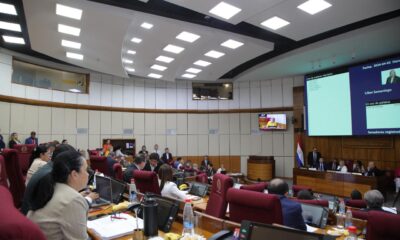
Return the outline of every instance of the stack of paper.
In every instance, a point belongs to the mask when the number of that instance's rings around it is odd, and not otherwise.
[[[108,216],[87,222],[87,227],[94,230],[97,235],[106,240],[111,239],[117,238],[125,235],[132,234],[135,229],[139,229],[143,229],[143,220],[141,219],[136,220],[136,218],[131,216],[127,214],[122,213],[117,215],[117,217]],[[136,223],[138,221],[138,228]]]

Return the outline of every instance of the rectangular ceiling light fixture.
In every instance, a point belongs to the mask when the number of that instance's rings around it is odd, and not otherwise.
[[[122,62],[128,64],[133,64],[133,60],[129,59],[123,59]]]
[[[2,3],[0,3],[0,13],[2,13],[12,15],[17,15],[17,13],[14,5],[10,4]]]
[[[3,37],[2,35],[4,41],[8,43],[21,44],[25,44],[25,43],[24,39],[20,37],[16,37],[3,35]]]
[[[131,39],[132,42],[137,43],[138,43],[138,44],[142,42],[142,39],[134,37]]]
[[[229,19],[241,11],[241,9],[239,8],[224,2],[221,2],[218,4],[213,8],[209,11],[211,13],[224,19]]]
[[[127,53],[127,54],[134,55],[136,54],[136,51],[132,50],[128,50]]]
[[[21,32],[21,28],[20,24],[12,23],[8,22],[0,21],[0,29],[8,30],[10,31]]]
[[[196,74],[202,71],[201,69],[191,68],[189,68],[185,71],[188,72]]]
[[[189,79],[196,77],[196,75],[187,73],[183,74],[182,77],[186,78],[191,78]]]
[[[80,9],[67,6],[60,4],[56,4],[56,13],[57,15],[78,20],[81,20],[82,14],[82,10]]]
[[[154,78],[158,79],[162,77],[162,75],[153,73],[149,73],[151,74],[148,74],[148,77]]]
[[[201,37],[199,35],[184,31],[182,32],[178,35],[176,37],[177,39],[188,42],[192,43]]]
[[[80,93],[81,91],[78,89],[69,89],[70,92],[76,93]]]
[[[155,70],[162,71],[166,70],[167,68],[167,67],[155,64],[150,67],[150,68]]]
[[[200,66],[205,67],[209,66],[211,63],[206,61],[200,60],[197,61],[192,64]]]
[[[235,49],[242,46],[244,44],[241,42],[237,41],[230,39],[226,41],[221,44],[221,46],[227,47],[233,49]]]
[[[203,55],[213,58],[219,58],[223,56],[224,55],[226,54],[224,53],[213,50],[210,51]]]
[[[135,69],[133,68],[126,67],[125,69],[130,72],[135,72]]]
[[[184,49],[185,48],[177,46],[170,44],[169,44],[162,50],[169,52],[177,54],[181,53]]]
[[[164,56],[160,56],[156,58],[157,61],[166,62],[164,63],[169,63],[175,60],[174,59],[174,58]]]
[[[142,28],[149,29],[153,28],[154,25],[150,23],[144,22],[140,25]]]
[[[67,34],[75,36],[79,36],[80,34],[81,29],[79,28],[73,27],[66,25],[62,24],[58,24],[58,32]]]
[[[326,9],[332,6],[330,3],[323,0],[309,0],[298,6],[296,7],[298,8],[312,15],[313,15]]]
[[[276,30],[281,28],[291,23],[283,19],[276,16],[273,17],[268,19],[261,23],[261,25],[262,25],[269,28],[273,30]]]
[[[74,53],[70,52],[66,52],[66,57],[73,59],[82,60],[83,60],[84,56],[81,54]]]
[[[81,43],[71,41],[65,40],[63,39],[61,42],[61,44],[62,46],[76,49],[80,49],[81,47]]]

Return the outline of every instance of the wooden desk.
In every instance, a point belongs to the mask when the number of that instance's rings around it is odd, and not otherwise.
[[[304,169],[293,168],[293,184],[307,186],[311,188],[315,192],[323,193],[333,195],[344,197],[350,197],[351,192],[355,189],[359,190],[363,194],[369,190],[377,188],[377,179],[374,177],[369,177],[357,175],[354,175],[350,173],[324,172],[316,171],[312,171]]]

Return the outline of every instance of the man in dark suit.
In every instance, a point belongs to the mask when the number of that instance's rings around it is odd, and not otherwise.
[[[320,171],[327,171],[328,169],[328,167],[326,163],[325,163],[323,158],[322,157],[319,159],[319,163],[317,165],[317,170]]]
[[[34,131],[32,131],[30,135],[30,137],[25,140],[25,144],[33,144],[37,145],[39,144],[38,142],[38,138],[36,138],[36,132]]]
[[[0,133],[0,149],[4,149],[5,147],[5,143],[2,135]]]
[[[363,174],[366,176],[380,176],[382,175],[382,171],[377,168],[374,163],[374,161],[373,163],[372,161],[368,163],[368,166],[366,172]]]
[[[328,170],[333,171],[337,171],[338,164],[337,159],[333,159],[333,161],[329,163],[327,171]]]
[[[160,160],[159,162],[159,157],[157,153],[151,153],[150,156],[149,160],[146,164],[143,170],[149,171],[153,171],[157,173],[158,175],[158,171],[161,165]]]
[[[308,167],[315,167],[316,169],[318,162],[319,164],[319,159],[321,158],[321,154],[318,151],[316,147],[314,147],[312,152],[309,152],[308,155]]]
[[[165,151],[162,156],[162,160],[164,163],[172,165],[173,161],[173,159],[172,155],[169,151],[169,148],[165,148]]]
[[[268,194],[277,194],[280,199],[282,209],[283,223],[286,226],[302,230],[306,230],[306,226],[302,214],[302,209],[300,204],[289,199],[285,197],[288,193],[289,188],[287,183],[284,180],[276,178],[271,181],[268,186]]]
[[[400,77],[397,76],[395,70],[391,70],[389,76],[386,80],[386,84],[389,84],[400,83]]]
[[[145,159],[142,157],[136,157],[133,163],[129,165],[123,175],[123,180],[128,183],[130,183],[131,179],[133,178],[134,172],[134,171],[138,171],[143,170],[143,169],[145,166]]]
[[[207,155],[205,155],[204,158],[201,163],[200,168],[201,171],[207,171],[208,169],[208,165],[212,164],[210,160],[209,160]]]

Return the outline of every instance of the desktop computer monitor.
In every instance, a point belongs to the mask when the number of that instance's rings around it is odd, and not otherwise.
[[[325,228],[327,221],[329,212],[327,208],[320,206],[302,203],[301,202],[302,211],[302,215],[305,223],[312,226],[320,228]]]

